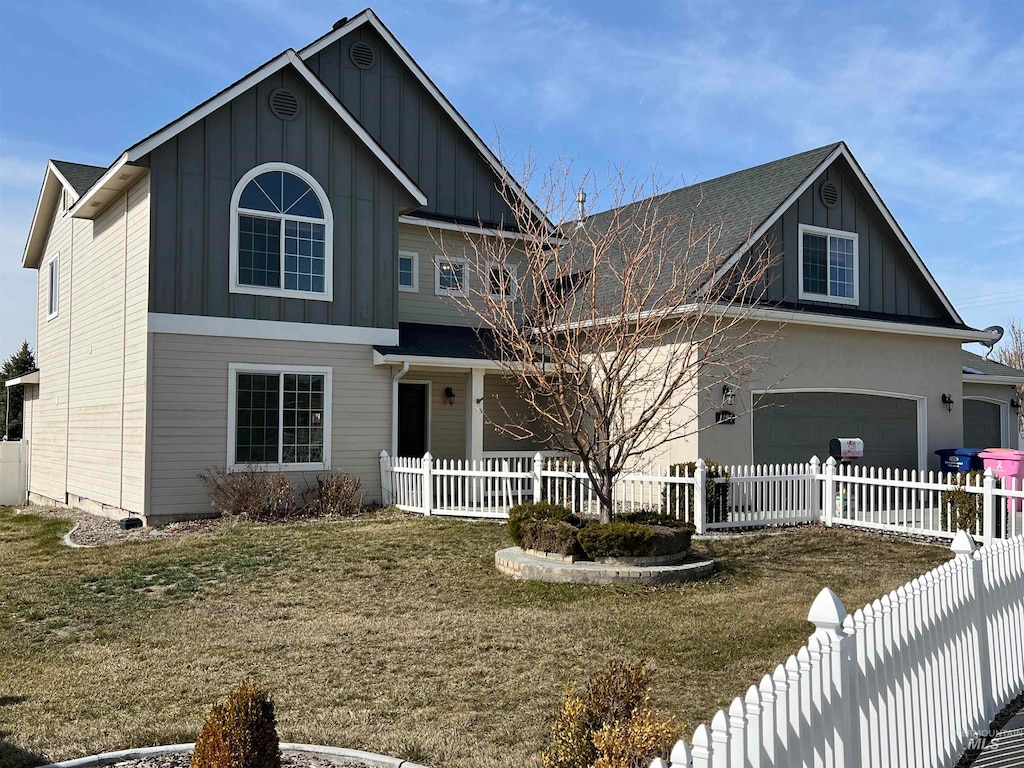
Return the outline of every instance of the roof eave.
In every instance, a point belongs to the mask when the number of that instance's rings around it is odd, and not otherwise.
[[[1019,376],[1007,375],[997,375],[977,374],[963,373],[963,382],[973,383],[1003,385],[1012,385],[1019,386],[1024,385],[1024,374]]]
[[[47,235],[54,208],[59,198],[60,189],[66,189],[76,196],[74,189],[54,165],[51,160],[47,164],[23,253],[21,264],[23,268],[38,268],[41,261]]]

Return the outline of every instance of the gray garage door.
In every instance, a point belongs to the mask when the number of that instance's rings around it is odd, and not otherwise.
[[[1001,410],[999,404],[976,400],[964,399],[963,404],[964,432],[964,447],[980,448],[997,447],[1003,447],[1003,430],[1001,420]]]
[[[862,464],[913,469],[918,467],[917,403],[911,400],[870,395],[835,393],[768,394],[759,399],[753,422],[753,451],[755,463],[773,463],[806,462],[815,454],[824,461],[827,457],[829,440],[834,437],[861,437],[866,448]]]

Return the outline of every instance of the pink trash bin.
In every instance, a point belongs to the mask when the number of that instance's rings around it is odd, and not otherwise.
[[[1002,479],[1012,478],[1011,482],[1004,482],[1004,487],[1019,490],[1024,490],[1024,451],[998,448],[989,448],[979,454],[985,469],[991,468],[996,477]],[[1008,499],[1007,507],[1008,511],[1018,512],[1024,509],[1024,500],[1018,499]]]

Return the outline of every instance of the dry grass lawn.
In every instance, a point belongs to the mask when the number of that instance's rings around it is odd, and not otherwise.
[[[720,572],[709,582],[668,588],[596,587],[513,582],[495,572],[492,555],[507,542],[503,525],[402,517],[278,526],[236,524],[209,533],[78,550],[59,545],[66,523],[0,509],[0,766],[26,766],[120,748],[193,740],[209,703],[249,674],[270,688],[276,698],[281,740],[333,744],[395,755],[433,766],[513,767],[536,766],[566,684],[585,677],[611,659],[651,658],[656,668],[654,702],[693,728],[796,650],[811,632],[805,613],[821,586],[832,586],[850,607],[859,606],[951,557],[945,549],[820,528],[696,544],[721,562]]]

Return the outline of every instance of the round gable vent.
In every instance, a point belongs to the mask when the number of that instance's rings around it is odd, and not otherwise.
[[[362,41],[356,41],[350,48],[349,55],[352,62],[358,69],[367,70],[373,67],[375,63],[376,57],[374,49],[367,43]]]
[[[837,204],[839,197],[839,191],[837,185],[833,182],[828,180],[823,182],[820,188],[820,197],[825,206],[832,209]]]
[[[290,90],[284,88],[280,88],[273,91],[269,97],[269,105],[272,112],[275,116],[282,120],[292,120],[299,114],[300,108],[300,103],[296,95]]]

